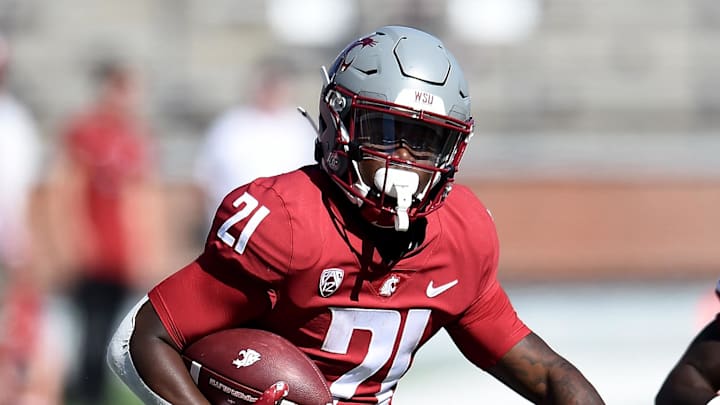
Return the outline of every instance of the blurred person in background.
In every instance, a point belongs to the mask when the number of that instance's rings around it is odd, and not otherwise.
[[[196,162],[195,179],[203,194],[209,221],[222,199],[229,191],[258,177],[265,177],[284,173],[315,162],[313,152],[314,130],[292,103],[294,90],[290,80],[293,69],[290,62],[279,57],[265,57],[256,64],[251,76],[254,80],[250,84],[249,101],[245,104],[234,106],[218,116],[207,131]]]
[[[107,58],[97,63],[92,72],[96,93],[94,101],[83,111],[69,119],[62,134],[54,168],[51,204],[55,239],[64,268],[67,272],[68,292],[83,328],[78,347],[78,369],[72,375],[66,390],[66,398],[74,404],[103,404],[108,381],[104,358],[105,348],[119,313],[137,293],[155,281],[165,247],[164,224],[152,145],[148,129],[140,115],[141,85],[138,71],[121,60]]]
[[[720,312],[694,338],[678,362],[672,369],[663,383],[656,397],[656,405],[720,405],[720,397],[718,393],[720,386]],[[716,299],[720,299],[720,281],[718,281],[715,290]]]
[[[34,210],[40,175],[42,147],[34,119],[29,111],[10,92],[7,81],[11,52],[10,42],[0,34],[0,298],[0,404],[59,404],[62,389],[63,359],[49,322],[48,307],[45,295],[47,284],[41,277],[36,260],[37,252],[33,250],[35,236],[33,219],[39,216]],[[47,367],[47,361],[52,358],[53,368]]]

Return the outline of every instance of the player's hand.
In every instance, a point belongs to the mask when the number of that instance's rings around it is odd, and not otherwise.
[[[284,381],[278,381],[270,387],[264,391],[264,392],[258,399],[255,403],[255,405],[277,405],[287,396],[289,392],[289,388],[288,384]]]

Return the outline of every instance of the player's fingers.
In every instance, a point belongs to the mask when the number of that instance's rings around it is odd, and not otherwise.
[[[259,398],[255,403],[255,405],[274,405],[278,404],[283,398],[287,396],[289,392],[289,388],[288,384],[284,381],[278,381],[266,390]]]

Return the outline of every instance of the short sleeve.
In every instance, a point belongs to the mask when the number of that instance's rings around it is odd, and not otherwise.
[[[226,196],[218,210],[207,238],[204,251],[198,259],[157,285],[149,294],[152,304],[175,343],[182,347],[197,338],[213,331],[242,324],[259,316],[274,305],[275,297],[274,286],[282,282],[290,270],[293,248],[293,233],[288,213],[281,197],[272,190],[273,179],[258,180],[235,190]]]
[[[271,284],[280,283],[290,270],[293,257],[294,236],[289,214],[283,200],[272,188],[273,179],[260,179],[234,190],[226,196],[218,209],[206,242],[204,254],[208,264],[208,271],[225,274],[246,274],[258,280]]]
[[[447,327],[448,332],[464,356],[474,364],[482,368],[487,368],[494,364],[517,343],[531,332],[519,318],[506,293],[499,282],[497,276],[500,253],[499,241],[492,216],[489,211],[485,208],[480,219],[485,226],[487,237],[483,240],[489,247],[486,260],[477,262],[483,263],[482,268],[477,270],[482,276],[478,278],[477,297],[455,322]]]
[[[529,329],[519,318],[506,293],[496,280],[471,306],[458,321],[447,328],[448,332],[455,343],[466,358],[478,367],[485,368],[492,366],[517,343],[530,333]]]
[[[173,274],[154,287],[148,294],[149,299],[165,328],[178,347],[183,348],[188,344],[199,338],[215,331],[239,326],[258,317],[271,308],[273,298],[272,291],[257,281],[241,275],[236,275],[230,279],[218,277],[209,271],[209,264],[203,255],[182,269]]]

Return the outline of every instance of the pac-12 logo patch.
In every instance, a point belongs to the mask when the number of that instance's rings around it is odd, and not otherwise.
[[[343,280],[344,276],[344,270],[337,268],[332,268],[326,269],[321,273],[319,284],[319,292],[321,296],[325,298],[328,297],[337,291],[341,284]]]

